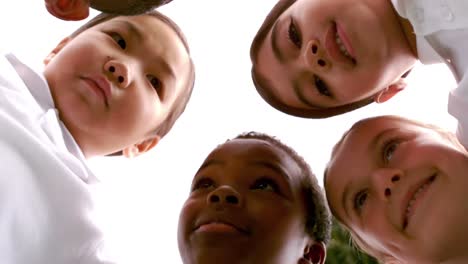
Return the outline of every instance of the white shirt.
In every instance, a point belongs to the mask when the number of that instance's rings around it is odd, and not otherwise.
[[[408,19],[412,25],[416,35],[418,56],[421,62],[425,64],[444,62],[451,70],[459,86],[450,92],[448,104],[448,112],[458,120],[457,132],[457,136],[461,143],[468,149],[468,115],[464,113],[468,108],[468,54],[467,50],[468,44],[468,1],[464,0],[391,0],[400,16]]]
[[[101,233],[92,220],[92,201],[88,183],[94,181],[95,177],[86,165],[83,154],[71,135],[60,120],[47,84],[44,77],[19,61],[15,56],[10,54],[0,57],[0,264],[70,264],[77,263],[84,264],[105,263],[100,257],[103,241]]]

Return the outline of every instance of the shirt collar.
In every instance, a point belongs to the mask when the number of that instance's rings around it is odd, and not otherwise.
[[[58,110],[55,106],[49,87],[44,75],[21,62],[16,56],[9,54],[7,58],[23,81],[29,91],[36,101],[39,107],[43,110],[43,115],[39,118],[54,119],[55,122],[48,122],[46,123],[58,124],[59,129],[51,129],[45,132],[50,136],[52,141],[58,145],[64,146],[65,150],[79,160],[82,165],[80,171],[82,173],[77,173],[82,180],[88,183],[97,181],[97,179],[88,167],[87,165],[87,161],[81,149],[69,131],[60,119]]]

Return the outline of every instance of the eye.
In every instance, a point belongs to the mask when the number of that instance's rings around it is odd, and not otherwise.
[[[393,157],[395,151],[400,143],[401,142],[395,139],[391,139],[383,144],[382,153],[382,157],[384,162],[386,163],[390,162]]]
[[[192,192],[193,191],[201,189],[206,189],[214,186],[214,184],[215,184],[213,180],[209,178],[199,178],[195,183],[192,188]]]
[[[152,75],[147,75],[147,77],[152,86],[161,97],[162,94],[162,83],[159,78],[156,77]]]
[[[298,48],[300,49],[302,45],[302,42],[301,37],[296,27],[292,18],[291,17],[290,23],[288,29],[288,37],[291,42]]]
[[[354,209],[358,211],[359,212],[361,211],[363,206],[364,206],[366,202],[368,197],[368,193],[367,190],[364,190],[360,192],[356,194],[356,195],[354,198]]]
[[[318,77],[319,76],[314,75],[314,84],[318,92],[322,95],[327,97],[331,97],[332,96],[328,87],[324,81]]]
[[[125,39],[119,34],[114,32],[112,33],[110,33],[110,35],[119,46],[123,49],[127,48],[126,47],[126,43]]]
[[[251,189],[258,190],[263,190],[273,192],[279,192],[279,188],[275,181],[271,180],[273,179],[265,178],[261,178],[259,179],[258,179],[252,184]]]

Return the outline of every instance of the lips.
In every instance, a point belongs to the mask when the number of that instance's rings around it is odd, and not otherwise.
[[[325,47],[328,54],[335,62],[349,66],[354,66],[356,63],[354,52],[350,42],[346,35],[345,31],[335,23],[332,23],[327,32],[325,38]]]
[[[403,229],[406,229],[418,205],[422,198],[436,178],[437,174],[434,174],[429,177],[411,187],[404,199],[402,210],[402,225]]]
[[[109,101],[112,95],[110,83],[104,78],[100,76],[95,76],[93,77],[86,77],[82,78],[89,86],[104,102],[107,108],[109,105]]]
[[[197,223],[193,231],[197,232],[218,233],[239,233],[243,235],[250,235],[250,231],[245,224],[234,216],[219,215],[217,216],[210,216],[202,217]]]

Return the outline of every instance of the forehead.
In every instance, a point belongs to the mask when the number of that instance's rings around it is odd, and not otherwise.
[[[295,160],[283,150],[265,141],[257,139],[233,139],[221,145],[211,152],[205,161],[205,163],[211,161],[218,161],[223,164],[233,164],[236,169],[245,169],[249,167],[243,165],[254,163],[260,163],[268,166],[268,164],[278,167],[290,176],[294,176],[296,178],[300,174],[300,170],[299,166]]]
[[[274,162],[281,162],[281,160],[289,158],[284,151],[273,145],[268,142],[262,140],[256,139],[233,139],[217,147],[207,158],[214,158],[212,157],[227,159],[247,159],[260,158],[266,160],[270,160]]]

